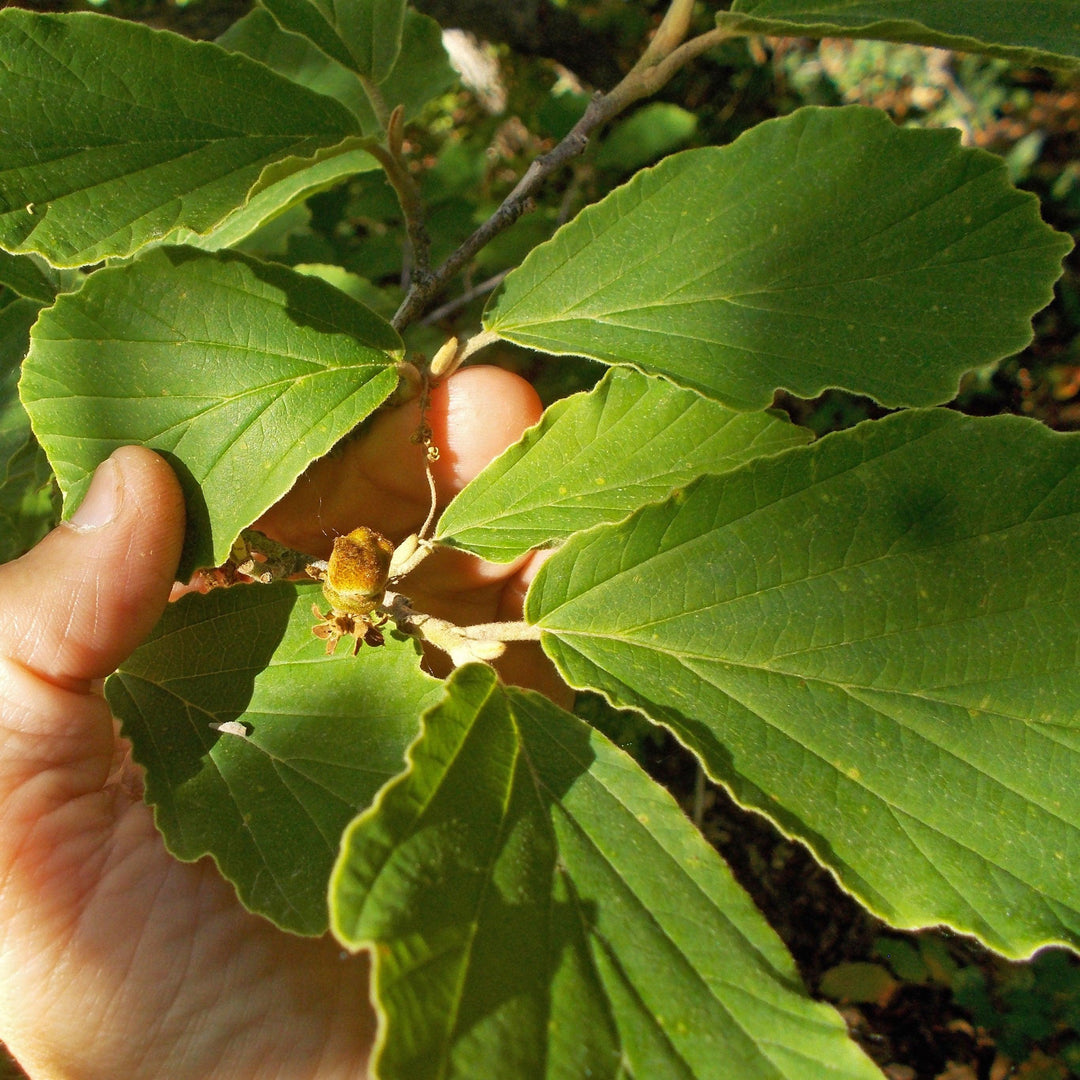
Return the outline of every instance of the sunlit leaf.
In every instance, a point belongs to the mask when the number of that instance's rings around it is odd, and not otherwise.
[[[1031,338],[1030,316],[1049,301],[1071,240],[1042,223],[1036,198],[1010,187],[1003,161],[985,152],[961,148],[957,131],[901,129],[876,110],[855,106],[837,109],[808,108],[751,129],[729,146],[686,150],[645,171],[578,216],[513,271],[485,314],[485,327],[510,340],[548,352],[578,354],[667,376],[739,409],[764,408],[778,386],[809,397],[832,385],[867,394],[891,406],[936,404],[953,398],[963,371],[1020,350]]]
[[[317,586],[242,586],[186,596],[170,607],[148,641],[107,681],[107,697],[146,772],[146,795],[170,852],[187,861],[211,854],[246,906],[296,933],[321,934],[327,927],[327,884],[344,827],[390,777],[402,770],[406,746],[416,734],[419,714],[439,692],[440,684],[420,671],[416,645],[387,636],[384,647],[365,649],[356,658],[344,646],[331,658],[311,631],[313,601],[322,599]],[[242,725],[243,734],[217,725]]]
[[[810,433],[768,412],[741,413],[663,380],[620,369],[609,372],[593,391],[562,400],[549,408],[539,424],[492,463],[454,499],[440,518],[435,539],[467,549],[493,561],[509,561],[532,547],[546,544],[599,523],[617,521],[644,503],[658,500],[702,473],[723,473],[753,458],[808,441]]]
[[[807,999],[789,955],[717,856],[666,793],[602,736],[539,695],[502,687],[491,670],[475,664],[455,672],[444,701],[426,715],[422,735],[409,751],[409,767],[347,831],[332,882],[332,927],[349,948],[375,945],[375,992],[383,1023],[376,1066],[383,1080],[465,1077],[505,1080],[551,1077],[841,1080],[878,1077],[878,1070],[848,1041],[836,1013]]]
[[[300,170],[316,152],[360,133],[355,117],[336,101],[310,91],[241,55],[132,22],[93,14],[42,15],[12,8],[0,12],[0,245],[13,252],[39,252],[55,265],[74,266],[132,252],[183,227],[204,234],[244,202],[266,166],[289,158]]]
[[[1073,0],[868,0],[734,0],[730,12],[720,12],[717,22],[734,30],[775,36],[858,37],[911,43],[1003,57],[1018,66],[1074,67],[1080,65],[1080,4]]]
[[[320,279],[235,254],[206,254],[186,248],[156,248],[134,264],[95,272],[79,292],[62,295],[36,324],[20,390],[37,435],[49,455],[66,501],[79,502],[97,465],[121,444],[140,443],[165,454],[180,476],[187,497],[188,533],[181,573],[223,562],[235,537],[290,488],[299,473],[374,410],[397,385],[394,361],[402,343],[388,323]]]
[[[540,570],[527,600],[525,617],[543,627],[545,646],[573,685],[594,687],[670,726],[738,796],[802,838],[858,898],[898,927],[944,923],[976,934],[997,950],[1021,956],[1048,942],[1080,943],[1080,619],[1080,437],[1058,435],[1016,416],[973,420],[949,411],[902,412],[751,463],[720,478],[705,477],[668,501],[570,539]]]

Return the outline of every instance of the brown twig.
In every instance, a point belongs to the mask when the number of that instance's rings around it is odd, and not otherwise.
[[[388,181],[394,189],[403,213],[411,251],[411,290],[426,285],[431,276],[430,265],[430,253],[431,241],[426,226],[423,207],[417,186],[408,171],[401,157],[386,147],[376,144],[366,148],[382,165]]]
[[[425,315],[422,321],[424,325],[432,325],[453,314],[469,304],[473,300],[494,290],[500,285],[509,272],[508,268],[473,286],[460,295],[449,301]]]
[[[716,28],[679,45],[670,34],[666,35],[662,48],[657,49],[654,42],[631,72],[610,92],[595,94],[583,115],[566,136],[550,151],[534,160],[514,188],[492,215],[437,268],[423,277],[417,275],[391,323],[399,332],[416,320],[453,277],[491,240],[513,224],[529,207],[531,200],[551,174],[584,151],[593,132],[637,100],[655,93],[686,63],[719,44],[731,35],[731,30]],[[683,0],[674,0],[673,9],[685,10]]]

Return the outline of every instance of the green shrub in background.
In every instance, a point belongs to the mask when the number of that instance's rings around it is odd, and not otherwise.
[[[531,586],[523,626],[485,627],[483,641],[537,636],[567,681],[667,726],[736,797],[802,840],[860,902],[900,929],[944,923],[1013,958],[1080,941],[1077,766],[1080,442],[1021,417],[970,418],[945,409],[963,373],[1023,349],[1070,248],[992,155],[962,147],[956,132],[896,128],[881,111],[851,106],[806,108],[754,127],[732,143],[672,153],[579,212],[510,271],[461,354],[502,338],[550,356],[588,356],[611,369],[593,389],[564,399],[457,497],[436,522],[431,542],[504,562],[537,545],[558,548]],[[17,297],[1,309],[0,449],[11,465],[0,496],[10,557],[50,523],[49,474],[75,505],[97,464],[119,445],[138,441],[168,455],[185,485],[190,521],[181,574],[228,564],[243,531],[411,376],[403,340],[466,268],[480,266],[543,183],[603,125],[710,50],[758,32],[911,41],[1063,68],[1080,64],[1080,3],[992,4],[738,0],[695,37],[691,4],[676,0],[630,74],[585,110],[469,239],[458,240],[448,157],[429,186],[410,169],[402,128],[451,83],[437,25],[395,0],[265,0],[213,45],[97,15],[0,14],[0,279]],[[404,633],[355,658],[311,637],[316,586],[282,581],[185,597],[108,683],[107,694],[147,774],[147,795],[170,850],[185,860],[212,854],[244,903],[294,934],[333,932],[347,949],[374,949],[380,1076],[870,1077],[877,1074],[829,1007],[810,1001],[788,955],[718,857],[654,782],[595,728],[472,662],[439,682],[419,668],[420,621],[386,596],[382,605]],[[353,197],[385,212],[388,179],[409,244],[409,282],[392,313],[384,291],[328,268],[306,274],[252,254],[252,238],[276,235],[307,200],[364,173]],[[768,409],[778,388],[808,398],[831,386],[867,396],[892,413],[818,439]],[[652,105],[657,154],[694,130],[690,112]],[[635,169],[633,131],[602,149],[600,165]],[[451,627],[460,659],[477,635]],[[378,280],[389,264],[346,268]]]

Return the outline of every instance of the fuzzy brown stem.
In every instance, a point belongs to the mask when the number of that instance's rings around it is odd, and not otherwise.
[[[430,264],[430,253],[431,241],[426,226],[422,202],[416,185],[404,164],[403,160],[381,145],[367,147],[369,153],[378,160],[397,196],[404,218],[412,256],[412,289],[425,288],[431,277]]]

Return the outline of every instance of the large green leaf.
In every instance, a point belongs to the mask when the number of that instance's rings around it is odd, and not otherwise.
[[[879,1072],[846,1038],[836,1013],[807,999],[789,956],[727,869],[666,793],[601,735],[538,695],[501,687],[491,669],[476,664],[456,671],[443,702],[426,715],[421,736],[410,750],[408,768],[347,831],[331,885],[332,927],[349,948],[375,946],[375,990],[382,1021],[376,1066],[383,1080],[470,1079],[529,1080],[551,1077],[812,1080],[877,1077]]]
[[[552,542],[599,523],[618,521],[640,505],[662,498],[700,474],[726,472],[755,457],[808,442],[810,433],[765,412],[741,413],[663,380],[620,369],[610,371],[593,391],[561,400],[547,410],[540,423],[484,470],[450,504],[440,519],[435,539],[443,543],[463,547],[492,561],[509,561],[530,548]]]
[[[184,484],[188,508],[188,535],[181,572],[223,562],[235,537],[289,489],[301,471],[374,410],[397,386],[394,359],[402,347],[396,332],[378,316],[319,279],[233,253],[207,254],[187,248],[160,248],[129,265],[97,271],[77,293],[61,295],[36,323],[20,389],[36,434],[49,455],[66,500],[79,501],[96,466],[121,444],[140,443],[166,454]]]
[[[291,158],[265,169],[249,199],[203,237],[184,230],[170,237],[171,242],[192,244],[205,250],[219,250],[238,244],[257,229],[301,201],[356,174],[378,168],[377,160],[364,150],[345,146],[317,153],[312,163],[299,169]],[[223,48],[246,54],[292,80],[316,92],[336,98],[356,115],[363,133],[376,134],[381,128],[357,74],[337,63],[303,37],[282,30],[266,9],[256,7],[217,40]],[[430,98],[452,86],[457,79],[441,44],[441,32],[434,20],[409,9],[404,24],[401,54],[380,90],[386,102],[405,105],[405,120],[411,119]]]
[[[391,71],[380,83],[379,91],[386,105],[391,108],[403,105],[405,121],[415,118],[429,101],[459,85],[459,76],[451,64],[442,40],[442,27],[432,18],[408,7],[405,14],[402,32],[401,49]]]
[[[855,895],[898,927],[948,923],[1011,955],[1023,955],[1050,941],[1080,944],[1080,601],[1080,436],[1062,436],[1017,416],[973,420],[945,410],[897,414],[749,464],[721,478],[704,478],[663,504],[573,538],[543,566],[527,598],[526,617],[543,628],[545,646],[573,686],[590,686],[669,725],[744,802],[765,812],[807,843]]]
[[[356,115],[365,134],[378,134],[379,124],[367,95],[355,73],[332,59],[302,36],[283,31],[265,8],[256,7],[233,25],[217,41],[222,47],[247,54],[289,78],[315,91],[338,99]],[[402,31],[401,50],[391,71],[381,84],[379,91],[388,107],[404,104],[406,121],[415,117],[424,104],[457,83],[457,75],[451,67],[441,39],[441,30],[434,20],[411,9],[406,10]]]
[[[319,934],[327,928],[327,884],[344,827],[403,766],[405,749],[416,733],[419,714],[439,692],[440,684],[420,671],[416,645],[387,636],[385,645],[353,657],[347,648],[328,658],[323,643],[312,634],[311,603],[322,595],[317,586],[244,586],[185,597],[169,608],[151,636],[106,683],[107,697],[146,772],[146,795],[169,850],[184,861],[212,855],[247,907],[298,933]],[[247,735],[217,730],[215,724],[242,724]]]
[[[28,347],[30,329],[38,315],[39,305],[31,300],[19,299],[0,310],[0,564],[22,554],[37,542],[55,523],[54,488],[51,469],[43,451],[32,434],[29,418],[18,397],[17,387],[21,363]]]
[[[406,0],[260,0],[263,5],[284,29],[304,36],[337,62],[378,83],[390,73],[400,52]]]
[[[74,266],[129,253],[182,227],[205,233],[243,203],[267,165],[289,158],[299,170],[314,153],[360,133],[356,118],[338,102],[308,90],[241,55],[127,21],[91,14],[39,15],[12,8],[0,12],[0,245],[13,252],[39,252],[56,265]]]
[[[1030,315],[1048,302],[1070,240],[1041,223],[1037,200],[1010,187],[1003,162],[987,153],[961,148],[957,131],[897,129],[883,112],[854,106],[840,109],[809,108],[753,128],[727,147],[687,150],[640,174],[560,230],[513,271],[485,314],[485,325],[503,337],[552,353],[577,353],[662,374],[739,409],[767,406],[777,386],[811,397],[829,386],[842,386],[894,406],[935,404],[952,398],[964,370],[1016,351],[1031,339]]]
[[[719,24],[738,31],[780,36],[844,36],[905,42],[994,55],[1024,66],[1074,67],[1080,64],[1080,4],[1075,0],[734,0],[731,12],[721,12],[717,17]]]
[[[332,59],[303,36],[283,30],[265,7],[255,6],[244,16],[231,25],[216,41],[221,47],[250,56],[288,78],[318,93],[337,99],[355,114],[365,134],[377,134],[377,124],[369,101],[355,72]]]

